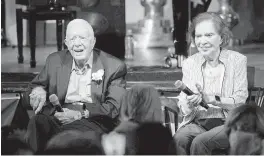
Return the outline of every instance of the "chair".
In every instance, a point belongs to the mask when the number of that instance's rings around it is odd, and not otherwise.
[[[178,126],[179,117],[181,117],[177,114],[179,114],[179,109],[177,105],[178,99],[175,97],[168,97],[162,96],[160,97],[162,105],[162,109],[164,120],[163,118],[164,126],[170,129],[171,130],[171,134],[174,135],[177,130]]]
[[[27,127],[29,121],[29,117],[26,110],[23,107],[21,101],[22,98],[21,94],[17,93],[1,93],[1,127],[7,127],[17,129],[15,128],[24,129]]]
[[[18,47],[18,63],[23,63],[24,59],[23,54],[23,49],[22,45],[23,41],[23,24],[22,20],[26,18],[29,22],[29,28],[30,48],[30,64],[31,68],[35,68],[36,66],[35,52],[36,36],[36,21],[41,20],[56,20],[57,36],[57,44],[58,50],[59,52],[62,48],[62,20],[71,20],[76,18],[76,11],[63,10],[61,9],[63,8],[50,10],[49,8],[44,8],[30,7],[26,10],[18,9],[16,9],[17,33]]]
[[[247,100],[247,103],[253,103],[251,102],[255,103],[260,107],[262,107],[264,102],[264,88],[260,87],[252,87],[248,89],[249,93],[249,96]]]

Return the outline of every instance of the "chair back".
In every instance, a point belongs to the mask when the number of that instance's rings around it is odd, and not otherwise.
[[[175,97],[168,97],[162,96],[160,97],[162,106],[162,112],[163,122],[164,126],[170,129],[172,135],[174,135],[177,130],[178,126],[179,117],[179,109],[177,105],[178,101],[179,100]]]
[[[260,87],[252,87],[248,89],[249,93],[248,100],[247,98],[247,103],[252,103],[252,102],[257,104],[260,107],[262,107],[264,103],[264,88]]]

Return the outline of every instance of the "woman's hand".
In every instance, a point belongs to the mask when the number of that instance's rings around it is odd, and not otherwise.
[[[198,84],[196,84],[196,86],[198,90],[200,93],[202,99],[198,104],[202,101],[207,104],[217,105],[216,104],[216,100],[214,95],[210,95],[206,94],[205,93],[202,89],[202,87]]]
[[[197,94],[194,94],[186,97],[186,98],[189,102],[189,104],[192,104],[194,106],[200,105],[198,104],[201,103],[202,99],[202,94],[200,93]]]
[[[192,113],[194,109],[194,105],[187,100],[187,98],[179,96],[178,99],[179,99],[178,104],[179,107],[183,116],[186,116]]]

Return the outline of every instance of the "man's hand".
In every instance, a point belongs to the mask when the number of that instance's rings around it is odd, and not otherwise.
[[[76,120],[78,120],[82,118],[81,112],[73,110],[67,109],[69,108],[63,108],[63,111],[65,112],[57,112],[53,115],[63,124],[67,124],[72,122]]]
[[[41,87],[37,87],[35,88],[34,88],[29,96],[30,96],[30,104],[33,109],[36,115],[37,114],[42,110],[42,109],[46,101],[46,91]]]

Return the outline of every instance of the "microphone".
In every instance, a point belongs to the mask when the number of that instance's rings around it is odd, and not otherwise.
[[[64,112],[59,101],[58,97],[54,94],[53,94],[49,96],[49,100],[55,108],[56,110],[56,111],[60,112]]]
[[[174,84],[176,88],[178,91],[182,91],[189,96],[194,94],[193,91],[190,90],[182,81],[178,80],[174,83]],[[209,107],[207,104],[202,101],[200,104],[200,105],[206,109],[210,108]]]

